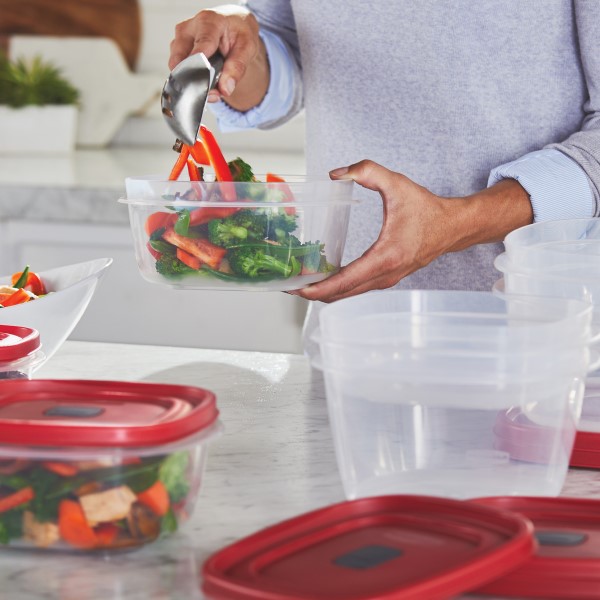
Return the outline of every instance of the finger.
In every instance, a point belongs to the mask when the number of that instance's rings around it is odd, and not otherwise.
[[[202,11],[193,18],[175,25],[175,39],[171,42],[170,51],[169,67],[171,71],[176,65],[189,55],[202,52],[208,57],[212,56],[219,47],[221,39],[225,30],[225,18],[211,11]]]
[[[363,187],[378,192],[383,195],[389,191],[393,185],[396,178],[400,175],[371,160],[363,160],[346,167],[335,169],[329,173],[331,179],[338,180],[351,179]]]
[[[233,92],[237,84],[244,77],[248,65],[255,57],[260,50],[258,34],[254,34],[249,31],[238,31],[232,33],[228,39],[222,40],[220,49],[226,57],[218,85],[219,92],[225,96],[230,96]]]

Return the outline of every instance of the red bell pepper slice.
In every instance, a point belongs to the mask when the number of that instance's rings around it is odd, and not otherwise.
[[[64,477],[72,477],[78,473],[78,468],[72,464],[60,462],[48,461],[43,461],[42,466],[47,470]]]
[[[292,192],[288,185],[285,185],[278,185],[276,189],[280,189],[284,194],[287,202],[294,202],[294,197]],[[266,183],[273,183],[282,184],[286,183],[284,179],[272,173],[266,173]],[[283,208],[287,215],[292,215],[296,214],[296,208],[292,206],[287,206]]]
[[[158,480],[149,488],[142,492],[137,494],[137,501],[148,507],[158,516],[163,516],[168,512],[170,505],[170,500],[168,492],[162,481]]]
[[[146,245],[147,249],[156,261],[157,260],[162,256],[160,252],[159,252],[151,246],[150,242],[149,241]]]
[[[188,146],[183,145],[176,161],[173,167],[169,176],[169,180],[177,180],[187,163],[190,151]]]
[[[149,236],[155,231],[161,228],[171,226],[173,225],[177,218],[177,215],[172,213],[158,212],[149,215],[145,222],[144,228],[147,235]]]
[[[22,287],[27,289],[36,295],[43,295],[47,293],[44,285],[38,274],[33,272],[29,271],[27,275],[26,282]],[[21,277],[23,273],[19,272],[12,275],[12,285],[15,286],[15,285]]]
[[[215,172],[215,176],[218,181],[232,181],[233,179],[229,167],[213,134],[205,126],[201,125],[199,133],[203,145],[211,165]]]
[[[176,254],[177,258],[187,266],[198,271],[201,267],[201,263],[200,259],[177,247]]]
[[[195,226],[207,223],[212,220],[218,218],[224,218],[233,214],[241,209],[241,207],[228,207],[220,206],[210,207],[208,206],[195,209],[190,212],[190,226]]]
[[[193,146],[189,146],[188,148],[191,156],[197,164],[202,165],[210,165],[211,163],[209,157],[205,148],[201,140],[197,140]]]
[[[30,485],[17,491],[7,496],[0,498],[0,513],[8,511],[32,500],[35,496],[34,490]]]
[[[88,523],[82,508],[79,502],[73,500],[65,499],[60,502],[58,510],[58,523],[60,535],[65,541],[78,548],[86,549],[93,548],[98,544],[98,539],[94,531]]]

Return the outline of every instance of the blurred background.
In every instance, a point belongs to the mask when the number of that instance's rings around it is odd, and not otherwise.
[[[15,109],[2,104],[4,80],[0,79],[0,273],[10,274],[28,264],[36,271],[105,256],[114,257],[114,263],[70,339],[268,351],[301,352],[301,327],[307,304],[302,299],[282,293],[212,292],[178,291],[144,282],[135,263],[126,207],[116,201],[124,192],[124,178],[152,174],[167,177],[176,156],[172,149],[174,138],[161,116],[159,97],[168,73],[167,61],[175,24],[217,3],[197,0],[0,0],[0,47],[10,60],[32,61],[36,56],[56,67],[78,92],[78,103],[71,106],[38,105]],[[254,173],[302,174],[304,170],[304,126],[302,114],[278,130],[220,133],[211,114],[207,114],[205,124],[214,131],[228,160],[241,156],[254,167]]]

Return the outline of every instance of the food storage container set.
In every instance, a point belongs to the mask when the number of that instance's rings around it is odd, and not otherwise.
[[[496,264],[504,277],[490,293],[394,290],[370,293],[331,304],[321,311],[312,364],[323,372],[335,451],[347,501],[280,523],[217,552],[203,564],[203,590],[208,598],[300,600],[335,599],[449,598],[464,591],[520,597],[599,598],[600,584],[594,575],[600,565],[598,502],[556,498],[565,480],[569,463],[594,467],[600,419],[600,381],[588,375],[598,367],[597,339],[600,329],[596,300],[595,221],[535,225],[512,233]],[[39,336],[9,329],[0,331],[0,372],[7,380],[0,390],[0,502],[20,502],[0,513],[0,537],[7,546],[93,552],[139,547],[176,530],[192,513],[204,471],[208,444],[220,431],[215,397],[210,391],[180,386],[114,382],[28,380],[40,356]],[[128,179],[127,196],[137,261],[143,277],[156,283],[191,289],[292,290],[328,277],[340,268],[352,198],[352,182],[289,181],[284,184],[164,181],[158,179]],[[212,267],[170,271],[169,258],[183,248],[205,253],[204,239],[220,234],[241,236]],[[236,229],[217,228],[225,215],[240,214]],[[572,451],[577,434],[581,459]]]

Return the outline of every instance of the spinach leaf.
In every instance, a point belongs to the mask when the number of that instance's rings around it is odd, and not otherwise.
[[[23,537],[23,511],[15,509],[1,514],[0,517],[0,544],[8,544],[11,539]]]
[[[189,454],[186,450],[170,454],[162,463],[159,468],[159,472],[158,476],[160,480],[165,486],[173,503],[176,503],[185,498],[189,491],[189,476],[187,472],[189,464]]]

